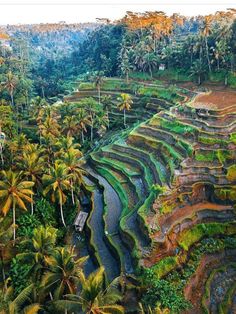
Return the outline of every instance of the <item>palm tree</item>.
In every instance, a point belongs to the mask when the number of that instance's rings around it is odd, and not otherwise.
[[[198,60],[194,61],[192,66],[190,70],[190,76],[197,76],[198,80],[198,85],[200,85],[202,81],[202,77],[205,72],[205,68],[204,67],[200,61],[201,60]]]
[[[40,124],[39,125],[39,131],[41,135],[45,137],[46,136],[58,137],[60,134],[60,127],[57,121],[54,117],[48,116],[47,116],[45,120],[45,121]]]
[[[76,115],[78,122],[78,128],[80,131],[81,135],[82,143],[84,143],[84,132],[87,132],[87,126],[89,126],[91,124],[89,118],[89,117],[84,109],[80,108],[77,112],[77,117]]]
[[[149,52],[144,55],[143,60],[144,61],[143,66],[146,71],[147,67],[149,70],[149,72],[152,79],[153,76],[153,72],[152,74],[153,70],[157,67],[158,60],[157,56],[153,53],[149,53]]]
[[[209,34],[210,36],[211,31],[211,27],[212,19],[213,19],[212,15],[208,15],[204,17],[204,19],[202,33],[203,36],[205,41],[205,45],[207,57],[208,66],[209,70],[210,73],[211,71],[211,66],[209,54],[208,39]]]
[[[83,177],[83,176],[85,173],[85,172],[81,167],[81,161],[78,160],[78,154],[76,149],[71,148],[63,155],[62,160],[63,162],[67,168],[68,173],[70,176],[71,193],[72,201],[73,205],[75,203],[74,192],[75,183],[79,187],[84,184]],[[80,158],[82,156],[81,154]]]
[[[95,78],[94,80],[95,84],[96,87],[98,91],[98,95],[99,103],[100,105],[101,91],[101,86],[103,82],[103,78],[101,74],[102,73],[98,73]]]
[[[157,304],[155,308],[153,310],[152,308],[148,306],[147,310],[146,311],[141,303],[139,303],[140,311],[139,313],[142,314],[169,314],[170,312],[170,310],[166,308],[162,310],[160,306],[160,304]]]
[[[126,110],[128,111],[130,110],[133,103],[132,99],[130,95],[125,93],[122,93],[118,99],[119,102],[117,106],[120,111],[123,110],[124,116],[124,127],[126,127]]]
[[[101,101],[102,99],[103,108],[106,112],[107,116],[108,128],[109,129],[110,120],[109,117],[109,111],[111,108],[112,99],[111,95],[103,95]]]
[[[36,188],[40,188],[42,185],[42,177],[44,169],[45,164],[45,160],[44,157],[40,156],[40,152],[34,152],[30,153],[24,152],[23,153],[20,163],[20,167],[24,172],[25,177],[33,182],[34,182]],[[31,203],[31,214],[33,214],[34,210],[33,195],[31,195],[32,202]]]
[[[32,203],[31,195],[33,195],[32,187],[34,186],[34,182],[30,181],[25,181],[22,179],[23,175],[23,172],[14,172],[11,170],[1,172],[2,178],[0,182],[0,197],[1,201],[0,205],[0,209],[4,216],[6,216],[12,206],[13,216],[13,225],[14,229],[13,233],[13,237],[14,241],[16,237],[16,207],[17,205],[20,209],[27,210],[25,202]]]
[[[128,85],[129,79],[129,74],[131,71],[133,67],[132,66],[129,60],[129,58],[127,54],[124,54],[121,60],[121,64],[120,67],[122,74],[125,74],[126,78],[126,82]]]
[[[101,115],[97,115],[94,120],[94,124],[95,128],[99,129],[98,130],[97,133],[101,136],[103,135],[106,130],[108,126],[108,119],[107,114],[99,114]]]
[[[11,162],[13,161],[17,161],[22,154],[22,153],[27,145],[29,144],[29,142],[25,134],[22,133],[18,135],[14,137],[14,138],[12,141],[8,142],[7,143],[8,146],[11,154]]]
[[[58,248],[54,251],[52,255],[46,258],[47,270],[43,276],[41,285],[47,291],[52,293],[55,300],[62,298],[66,293],[73,294],[77,292],[78,287],[81,280],[84,276],[82,266],[87,259],[87,257],[77,258],[73,248],[67,248]]]
[[[41,226],[36,229],[34,229],[32,239],[26,240],[21,243],[25,245],[26,249],[25,253],[20,253],[16,256],[23,262],[31,263],[32,267],[31,271],[35,280],[35,278],[40,279],[42,274],[43,268],[47,267],[46,266],[46,258],[51,254],[52,254],[56,243],[57,235],[57,229],[50,226]]]
[[[97,271],[92,273],[86,278],[83,276],[81,276],[80,280],[82,288],[80,295],[66,295],[66,300],[60,300],[55,303],[56,307],[62,309],[70,310],[72,312],[77,312],[81,308],[83,313],[90,314],[103,314],[107,313],[116,314],[124,314],[124,308],[116,303],[122,300],[122,296],[117,288],[118,286],[119,278],[116,279],[107,286],[105,290],[103,289],[104,283],[104,268],[102,267],[97,270]]]
[[[90,137],[91,141],[93,141],[93,137],[94,123],[94,119],[96,115],[101,109],[100,105],[93,99],[95,98],[90,97],[89,98],[85,98],[82,100],[81,100],[79,104],[87,111],[87,118],[88,118],[90,122],[89,121],[90,129]]]
[[[2,292],[0,292],[0,297],[1,301],[0,306],[0,313],[3,314],[16,314],[20,313],[29,314],[37,314],[40,309],[40,305],[37,303],[31,303],[30,300],[30,295],[31,295],[34,288],[34,284],[30,285],[20,292],[16,298],[14,298],[14,291],[12,287],[8,287],[6,291]],[[28,303],[28,305],[25,304]]]
[[[70,116],[66,116],[64,120],[63,121],[63,126],[64,124],[63,130],[62,130],[65,135],[66,133],[66,136],[76,136],[78,133],[79,128],[78,124],[78,120],[76,116],[74,115]]]
[[[6,89],[10,95],[12,108],[14,108],[14,93],[17,86],[18,82],[17,78],[15,77],[11,71],[9,71],[6,75],[6,81],[3,83],[2,84],[3,89]]]
[[[82,156],[82,152],[78,149],[80,148],[80,144],[78,143],[74,143],[74,138],[70,136],[66,136],[68,137],[60,137],[58,141],[55,143],[55,147],[57,147],[58,151],[57,156],[60,156],[67,152],[71,149],[73,149],[77,156],[77,158],[83,157]]]
[[[5,226],[3,222],[3,219],[5,218],[1,218],[0,221],[1,226],[0,233],[0,252],[1,268],[3,284],[3,288],[6,290],[7,288],[5,271],[5,267],[4,266],[5,260],[11,258],[12,255],[13,241],[11,241],[13,234],[13,226]]]
[[[49,174],[44,174],[43,177],[43,182],[46,187],[44,190],[44,195],[47,195],[50,191],[51,195],[51,199],[54,204],[56,200],[59,202],[60,210],[61,217],[63,225],[66,227],[66,226],[63,213],[63,205],[66,201],[67,197],[66,196],[65,191],[70,189],[71,186],[70,181],[70,177],[68,174],[68,170],[65,164],[62,163],[58,161],[56,161],[53,168],[52,165],[49,169]]]

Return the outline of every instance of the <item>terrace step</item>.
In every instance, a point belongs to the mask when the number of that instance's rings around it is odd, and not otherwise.
[[[180,139],[179,138],[179,137],[172,134],[164,130],[160,129],[156,127],[155,128],[150,126],[145,125],[142,125],[136,130],[137,132],[138,133],[146,135],[152,137],[156,138],[159,140],[165,141],[167,143],[174,146],[176,151],[181,155],[185,157],[187,157],[189,154],[187,150],[191,147],[191,144]],[[184,144],[185,146],[185,147],[183,146]]]
[[[94,208],[88,219],[88,225],[91,229],[91,238],[90,242],[94,246],[95,252],[95,256],[99,264],[104,266],[106,274],[108,280],[111,281],[119,275],[120,271],[120,267],[118,262],[110,250],[109,246],[107,244],[106,236],[104,232],[103,225],[103,213],[104,209],[103,202],[103,195],[99,188],[95,186],[93,193],[93,204]],[[95,185],[90,179],[85,177],[85,182],[90,185]],[[91,170],[89,173],[91,174]]]
[[[166,170],[165,167],[159,158],[154,157],[154,153],[149,153],[134,146],[129,145],[125,144],[122,145],[118,144],[113,144],[112,149],[120,154],[122,154],[123,158],[125,158],[128,160],[131,156],[132,158],[132,162],[138,163],[141,170],[144,175],[145,181],[147,182],[148,190],[150,190],[153,184],[157,184],[162,185],[166,184],[167,181],[168,183],[168,175],[169,175]]]
[[[194,222],[194,223],[199,222],[203,220],[207,222],[209,220],[213,219],[221,221],[230,221],[236,218],[236,214],[231,206],[219,205],[211,203],[202,203],[189,206],[185,206],[181,208],[177,207],[174,211],[166,215],[161,216],[159,219],[160,230],[153,236],[156,242],[164,242],[166,239],[166,235],[173,229],[178,226],[179,231],[184,229]]]
[[[107,207],[106,213],[103,212],[103,217],[105,224],[105,230],[108,233],[104,232],[104,228],[101,234],[105,233],[107,237],[110,235],[109,243],[114,246],[114,249],[119,255],[121,266],[121,270],[127,273],[133,273],[133,264],[130,252],[124,244],[120,235],[119,230],[119,221],[122,214],[122,205],[119,197],[117,193],[107,180],[96,172],[90,167],[87,166],[87,171],[99,181],[104,190],[103,193],[104,203]],[[103,221],[101,224],[102,228],[104,227]]]
[[[145,149],[150,149],[154,152],[159,149],[163,149],[164,148],[175,161],[180,161],[184,159],[184,156],[183,156],[178,152],[172,146],[167,143],[157,139],[153,137],[142,134],[140,134],[134,131],[132,131],[127,141],[129,145],[130,144],[137,147],[141,147]]]
[[[96,165],[96,169],[98,168],[97,164],[100,164],[99,168],[107,169],[112,170],[113,175],[117,178],[122,187],[123,192],[126,196],[127,204],[125,204],[127,208],[121,216],[124,222],[124,226],[122,227],[122,231],[128,233],[137,243],[137,248],[143,250],[141,249],[149,244],[149,242],[145,236],[140,229],[137,219],[137,204],[139,204],[141,200],[139,199],[138,192],[136,186],[132,185],[133,184],[129,177],[124,178],[120,182],[120,176],[117,176],[117,173],[119,173],[120,169],[117,169],[114,163],[110,163],[108,164],[104,158],[95,159],[97,158],[93,155],[91,155],[92,160]],[[124,201],[120,194],[120,202]],[[122,172],[121,178],[125,176]],[[115,184],[110,181],[111,186]],[[127,215],[127,220],[126,218]]]

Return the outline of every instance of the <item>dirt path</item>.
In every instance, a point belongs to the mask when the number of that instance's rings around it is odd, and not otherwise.
[[[234,105],[235,105],[236,108],[236,91],[229,90],[226,90],[222,91],[213,91],[209,93],[202,93],[196,96],[193,102],[193,106],[196,108],[200,108],[213,109],[217,110],[227,108]]]

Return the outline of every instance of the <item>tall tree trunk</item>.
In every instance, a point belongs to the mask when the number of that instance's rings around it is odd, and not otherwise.
[[[1,261],[2,274],[3,284],[4,291],[5,293],[7,289],[6,278],[4,264],[4,262],[2,250],[0,250],[1,254],[0,252],[1,258],[0,257]]]
[[[64,226],[65,228],[66,226],[63,213],[62,203],[60,201],[60,211],[62,222]]]
[[[13,238],[14,242],[16,238],[16,219],[15,206],[15,202],[13,199]]]
[[[101,104],[100,98],[101,100],[101,91],[100,87],[98,87],[98,91],[99,105]]]
[[[217,58],[217,68],[218,72],[220,69],[220,65],[219,58]]]
[[[149,70],[151,78],[152,79],[153,78],[151,66],[149,63]]]
[[[4,164],[3,151],[3,147],[1,143],[0,146],[0,152],[2,167]]]
[[[124,126],[126,129],[126,110],[124,108]]]
[[[90,135],[91,143],[93,140],[93,122],[91,122],[91,126]]]
[[[11,104],[13,110],[14,108],[14,99],[13,92],[11,92],[10,94],[11,100]]]
[[[45,99],[44,87],[43,86],[41,87],[42,93],[42,98]]]
[[[208,64],[209,72],[211,72],[211,68],[209,54],[209,50],[207,40],[207,36],[205,36],[205,41],[206,51]]]
[[[126,72],[126,82],[128,85],[129,79],[129,72]]]
[[[107,125],[109,130],[110,126],[109,116],[109,112],[107,108],[107,115],[108,123],[107,121],[108,124]]]
[[[228,74],[226,74],[225,77],[224,83],[226,87],[228,84]]]
[[[84,143],[84,133],[82,128],[81,134],[82,140],[83,145]]]
[[[198,78],[198,85],[201,85],[201,75],[199,73]]]
[[[35,214],[34,213],[34,206],[33,199],[33,195],[31,195],[31,215]]]
[[[71,194],[73,206],[75,204],[74,191],[73,180],[72,178],[70,183],[71,185]]]

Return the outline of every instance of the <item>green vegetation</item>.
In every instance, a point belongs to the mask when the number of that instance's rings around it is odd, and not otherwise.
[[[151,269],[154,273],[155,276],[159,279],[160,279],[166,275],[171,271],[178,266],[178,257],[174,256],[176,257],[168,257],[164,258],[159,262],[152,267]]]
[[[208,223],[204,224],[199,224],[197,225],[192,227],[192,229],[188,230],[182,232],[178,240],[179,245],[185,250],[188,251],[191,246],[195,243],[202,239],[204,237],[208,236],[208,237],[212,236],[216,234],[222,234],[222,235],[226,234],[230,235],[236,233],[236,225],[232,223]]]

